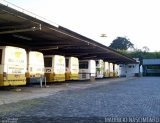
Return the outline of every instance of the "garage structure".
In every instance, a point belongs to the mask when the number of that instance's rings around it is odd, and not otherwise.
[[[124,55],[91,39],[90,39],[70,30],[59,25],[53,23],[28,11],[25,10],[5,1],[1,1],[0,6],[0,44],[1,46],[5,45],[9,45],[14,46],[25,48],[27,50],[34,50],[42,52],[44,55],[48,55],[57,54],[67,56],[74,56],[79,58],[80,59],[102,59],[106,61],[119,64],[123,63],[124,64],[133,63],[137,62],[135,60]]]
[[[143,59],[143,75],[146,76],[160,76],[160,59]]]

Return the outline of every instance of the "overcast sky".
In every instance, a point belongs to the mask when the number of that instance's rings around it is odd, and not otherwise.
[[[88,37],[105,45],[109,46],[112,41],[118,36],[125,37],[129,38],[132,43],[138,48],[145,46],[149,47],[150,51],[160,51],[160,0],[6,0],[21,7],[32,12],[48,19],[58,24],[83,35]],[[108,36],[105,38],[99,37],[103,33]]]

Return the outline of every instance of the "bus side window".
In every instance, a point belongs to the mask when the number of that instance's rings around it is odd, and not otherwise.
[[[66,67],[69,67],[69,59],[64,60],[66,61]]]
[[[44,60],[45,67],[52,67],[52,57],[45,57]]]
[[[79,64],[79,68],[82,69],[88,69],[88,62],[80,62]]]
[[[2,49],[0,49],[0,65],[2,62]]]
[[[98,60],[97,62],[96,60],[96,67],[99,63]]]

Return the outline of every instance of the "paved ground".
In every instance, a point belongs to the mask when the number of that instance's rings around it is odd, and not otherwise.
[[[16,102],[18,102],[24,100],[33,99],[41,97],[44,97],[55,94],[56,93],[61,91],[68,90],[79,89],[77,88],[83,89],[85,88],[98,86],[112,82],[117,82],[124,81],[130,79],[135,79],[133,78],[114,78],[110,79],[98,79],[98,80],[93,82],[89,81],[76,81],[62,82],[51,84],[49,84],[49,88],[45,88],[43,85],[43,88],[39,88],[41,87],[38,85],[19,87],[17,88],[22,90],[19,92],[15,91],[16,89],[12,87],[13,88],[9,87],[0,88],[0,105],[5,104]]]
[[[160,122],[159,118],[160,114],[160,77],[145,77],[141,78],[131,79],[119,81],[114,80],[113,82],[104,82],[108,80],[102,80],[99,84],[95,83],[96,84],[89,84],[86,86],[79,84],[80,86],[76,88],[75,84],[72,84],[70,88],[63,91],[59,91],[53,94],[53,93],[46,97],[29,100],[13,103],[8,104],[0,105],[0,111],[1,121],[24,122],[43,122],[41,121],[50,122],[55,122],[59,123],[64,122],[72,123],[77,122],[113,122],[122,121],[124,122],[131,121],[135,122],[139,120],[140,122],[145,121]],[[153,118],[151,119],[137,119],[139,118]],[[125,119],[119,119],[123,117]],[[126,119],[128,118],[134,118],[132,119]]]

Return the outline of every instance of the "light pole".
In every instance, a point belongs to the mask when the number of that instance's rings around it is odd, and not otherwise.
[[[99,36],[102,37],[106,37],[108,36],[104,33],[103,33]]]

